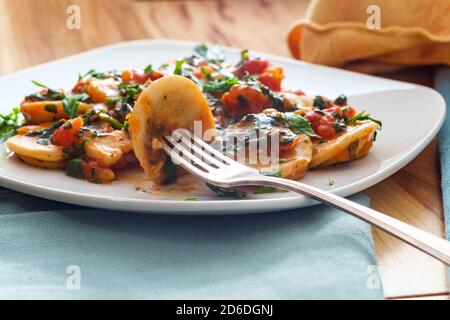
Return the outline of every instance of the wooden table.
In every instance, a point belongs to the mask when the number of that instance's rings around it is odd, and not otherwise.
[[[163,38],[188,39],[203,42],[209,42],[257,50],[283,56],[290,56],[285,41],[286,33],[293,22],[304,15],[309,0],[188,1],[82,0],[0,0],[0,75],[8,74],[21,69],[94,48],[117,42],[136,39]],[[391,177],[365,191],[370,196],[372,207],[439,235],[444,234],[437,147],[436,139],[414,161]],[[377,230],[374,230],[380,273],[387,298],[430,298],[443,299],[448,298],[449,291],[445,265]],[[430,69],[419,69],[389,76],[432,86]],[[77,4],[81,10],[81,29],[66,29],[67,6]]]

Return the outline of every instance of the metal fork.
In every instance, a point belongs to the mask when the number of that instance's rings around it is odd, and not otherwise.
[[[263,175],[257,170],[241,164],[229,158],[186,130],[177,129],[171,136],[165,137],[163,148],[176,164],[183,166],[186,170],[207,182],[217,186],[229,188],[244,186],[263,186],[279,188],[296,192],[342,210],[371,224],[387,232],[405,242],[436,258],[446,264],[450,266],[450,242],[387,215],[321,189],[296,181]]]

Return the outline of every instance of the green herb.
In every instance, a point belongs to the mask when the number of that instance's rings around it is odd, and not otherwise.
[[[177,60],[175,66],[173,74],[178,75],[182,75],[182,70],[183,72],[182,68],[184,61],[185,60],[179,59],[181,60]]]
[[[85,93],[81,93],[79,94],[67,94],[65,98],[72,99],[76,100],[80,102],[85,102],[89,100],[90,98],[89,94]]]
[[[337,98],[334,100],[334,104],[339,105],[337,106],[342,106],[347,104],[347,96],[342,94],[343,95],[341,95]]]
[[[35,80],[31,80],[32,83],[39,87],[46,89],[46,93],[42,93],[40,92],[31,94],[26,96],[25,99],[31,99],[39,101],[43,101],[48,100],[55,101],[64,99],[65,95],[62,91],[54,89],[51,88]]]
[[[145,87],[144,85],[134,84],[124,83],[120,83],[118,86],[119,89],[121,89],[122,97],[113,97],[107,98],[107,102],[109,103],[113,103],[122,102],[127,103],[130,105],[134,105],[135,100],[136,100],[142,91]]]
[[[0,141],[4,141],[15,134],[16,133],[16,129],[21,125],[22,120],[20,116],[19,108],[15,107],[12,111],[11,113],[3,115],[0,114]]]
[[[213,78],[211,74],[212,73],[207,72],[205,67],[202,66],[200,69],[202,74],[205,78],[209,80],[213,80]]]
[[[176,166],[172,161],[170,157],[166,155],[162,169],[162,171],[164,175],[163,184],[169,184],[174,183],[177,179],[177,173],[176,175],[177,170]]]
[[[86,77],[95,73],[95,69],[92,69],[90,70],[84,74],[80,74],[79,72],[78,76],[78,81],[80,81]]]
[[[193,196],[189,197],[187,197],[183,200],[188,201],[199,201],[199,197]]]
[[[209,189],[216,193],[218,195],[222,197],[233,197],[238,199],[242,199],[246,197],[247,195],[247,193],[243,191],[239,191],[228,188],[225,188],[221,187],[208,183],[206,183]]]
[[[321,110],[325,109],[327,106],[327,104],[323,97],[319,96],[316,96],[313,102],[313,106],[316,107],[317,107]]]
[[[322,138],[320,136],[315,133],[311,126],[311,125],[305,118],[294,113],[284,113],[283,116],[289,127],[289,128],[293,133],[298,134],[305,134],[311,137],[320,138]]]
[[[225,92],[229,91],[232,86],[238,84],[239,82],[237,78],[230,78],[232,79],[220,80],[214,80],[206,82],[203,86],[203,91],[212,93]]]
[[[261,186],[257,188],[257,189],[254,193],[255,195],[258,194],[274,193],[279,192],[288,192],[288,190],[278,189],[278,188],[263,186]]]
[[[128,132],[129,130],[129,122],[127,121],[125,121],[123,125],[123,128],[125,132]]]
[[[282,174],[280,170],[276,170],[278,171],[261,171],[260,173],[266,176],[278,177],[282,177]]]
[[[274,108],[280,111],[283,111],[284,109],[284,99],[281,95],[274,92],[268,88],[268,87],[261,84],[260,83],[261,88],[261,92],[268,97]]]
[[[93,70],[87,75],[89,75],[94,78],[101,80],[107,79],[110,78],[115,78],[113,79],[118,80],[122,77],[121,76],[117,71],[113,70],[105,72],[97,72],[94,70]]]
[[[144,70],[144,71],[146,74],[150,74],[150,76],[153,72],[153,68],[151,64],[150,64],[146,66]]]
[[[80,179],[84,179],[84,164],[83,160],[77,158],[69,161],[65,169],[66,174],[73,177]]]
[[[362,121],[369,120],[374,122],[378,124],[380,129],[382,128],[382,122],[371,117],[372,116],[364,111],[362,111],[354,117],[346,120],[346,124],[349,124],[354,123],[358,121]]]
[[[53,113],[57,113],[57,106],[53,104],[48,104],[44,106],[44,109],[48,112]]]
[[[78,110],[79,102],[75,99],[70,99],[65,98],[62,103],[64,112],[69,115],[70,118],[75,118],[78,114]]]
[[[224,53],[222,49],[218,46],[208,46],[205,44],[199,44],[201,45],[197,45],[194,49],[194,56],[198,58],[201,58],[208,61],[213,62],[224,61]]]
[[[110,124],[114,129],[119,130],[123,128],[123,124],[117,120],[113,118],[107,114],[102,112],[101,111],[98,115],[98,118]]]
[[[37,142],[38,144],[47,145],[50,141],[52,137],[54,132],[65,123],[65,120],[61,120],[54,123],[49,127],[48,128],[34,131],[31,131],[27,133],[26,132],[26,136],[38,136]]]

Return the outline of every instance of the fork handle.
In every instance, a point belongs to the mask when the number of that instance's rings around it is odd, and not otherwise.
[[[387,232],[401,240],[440,260],[447,265],[450,265],[450,242],[444,239],[410,225],[387,215],[331,193],[303,183],[287,179],[263,176],[258,175],[252,180],[258,185],[262,185],[270,187],[276,187],[296,192],[342,210],[371,224]]]

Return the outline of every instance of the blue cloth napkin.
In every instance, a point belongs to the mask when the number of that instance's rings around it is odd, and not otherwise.
[[[447,109],[446,117],[445,121],[441,129],[439,136],[440,163],[441,167],[441,180],[443,199],[446,235],[447,239],[450,240],[450,111]],[[442,94],[446,102],[447,108],[450,107],[450,67],[438,67],[435,73],[435,77],[434,81],[436,90]]]
[[[377,273],[370,226],[340,211],[323,206],[318,206],[286,212],[249,215],[211,216],[175,216],[138,214],[91,209],[49,201],[2,189],[0,193],[0,298],[77,299],[101,298],[108,299],[221,299],[383,299],[383,294]],[[369,199],[358,194],[351,199],[366,205]]]
[[[440,132],[439,137],[440,162],[441,168],[441,185],[442,189],[445,227],[447,240],[450,240],[450,112],[448,109],[450,105],[450,67],[443,66],[436,69],[434,81],[435,87],[443,96],[446,102],[447,109],[445,120]],[[448,271],[450,282],[450,268],[449,266]]]

